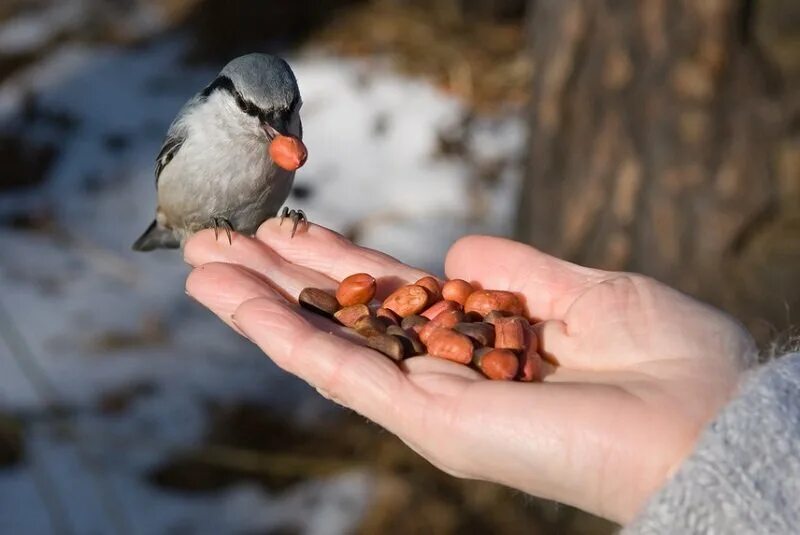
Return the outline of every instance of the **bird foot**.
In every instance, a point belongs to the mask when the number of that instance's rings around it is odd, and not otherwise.
[[[287,216],[293,222],[291,234],[291,237],[294,237],[298,227],[301,223],[306,231],[308,228],[308,219],[304,212],[300,210],[289,209],[288,207],[284,207],[280,216],[280,223],[281,227]]]
[[[214,217],[212,219],[213,229],[214,227],[215,240],[218,240],[219,236],[219,229],[222,228],[226,233],[229,245],[232,245],[232,233],[234,230],[232,225],[229,220],[224,218],[220,218]]]

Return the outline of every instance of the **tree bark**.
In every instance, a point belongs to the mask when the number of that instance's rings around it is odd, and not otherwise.
[[[771,1],[719,0],[536,0],[529,14],[534,71],[529,162],[518,217],[517,237],[555,255],[600,268],[643,272],[721,307],[740,317],[762,339],[800,320],[800,94],[797,39],[776,54],[761,37],[772,39],[798,29],[785,24],[786,17],[800,18],[796,0]],[[763,27],[764,14],[780,12],[778,27]]]

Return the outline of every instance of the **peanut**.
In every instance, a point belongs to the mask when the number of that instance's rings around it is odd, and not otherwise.
[[[307,158],[307,149],[301,140],[293,136],[288,136],[278,135],[272,140],[268,149],[269,154],[273,162],[280,167],[288,171],[294,171],[303,165]]]
[[[435,316],[435,318],[430,321],[445,328],[453,328],[455,325],[464,321],[464,313],[460,310],[447,310]]]
[[[314,312],[328,317],[332,317],[339,310],[340,306],[336,298],[326,291],[316,288],[304,288],[301,292],[298,298],[299,304],[303,307]]]
[[[429,299],[428,293],[426,289],[420,286],[414,285],[408,285],[398,289],[383,301],[383,307],[393,311],[395,313],[404,318],[411,315],[420,313],[428,305]]]
[[[442,288],[442,295],[444,299],[457,302],[462,306],[464,306],[469,296],[474,292],[474,288],[469,282],[459,279],[452,279],[445,283]]]
[[[434,304],[421,313],[421,315],[431,320],[435,319],[439,314],[445,311],[450,310],[461,310],[461,306],[454,301],[444,300],[445,301],[440,301]]]
[[[427,343],[428,336],[438,328],[451,328],[464,321],[464,314],[458,309],[450,308],[437,314],[434,319],[430,320],[427,324],[423,325],[418,331],[419,336],[423,343]]]
[[[490,349],[487,351],[482,351],[474,360],[475,365],[489,378],[495,380],[513,380],[517,375],[520,364],[519,357],[511,351],[506,349]]]
[[[532,325],[526,322],[526,348],[528,352],[538,352],[539,347],[539,343],[538,336],[535,331]]]
[[[343,325],[354,329],[366,339],[366,345],[397,361],[413,356],[425,354],[463,364],[472,365],[491,380],[542,381],[544,357],[538,352],[539,344],[536,332],[529,321],[522,316],[524,305],[514,293],[498,290],[477,290],[468,282],[458,279],[447,281],[443,284],[431,276],[422,277],[416,283],[401,287],[387,297],[379,307],[370,304],[376,295],[376,279],[367,273],[357,273],[342,280],[335,293],[316,288],[304,288],[298,299],[303,307],[336,320]]]
[[[501,349],[507,349],[515,351],[523,351],[526,347],[527,332],[530,331],[529,325],[526,319],[518,316],[499,318],[495,321],[495,347]]]
[[[472,293],[467,299],[464,305],[465,312],[476,312],[484,316],[495,310],[507,313],[511,315],[521,315],[523,311],[521,301],[512,293],[507,291],[491,290],[480,290]]]
[[[439,283],[437,279],[431,276],[427,276],[422,278],[415,282],[415,284],[424,288],[429,292],[430,301],[433,302],[440,300],[442,296],[441,292],[441,288]]]
[[[437,330],[445,328],[439,324],[435,322],[431,321],[426,324],[422,326],[418,333],[420,339],[424,344],[428,344],[430,335]]]
[[[519,371],[517,377],[519,381],[527,382],[538,381],[542,380],[543,370],[543,361],[540,355],[535,351],[528,350],[519,356]]]
[[[358,273],[347,277],[341,281],[336,292],[336,297],[341,306],[345,307],[352,305],[362,304],[367,305],[374,298],[376,290],[376,279],[367,273]]]
[[[337,311],[334,316],[341,324],[347,327],[353,328],[358,320],[359,320],[363,317],[370,315],[370,310],[365,304],[357,304],[344,307]]]
[[[468,364],[472,361],[473,353],[473,345],[470,339],[464,335],[449,329],[439,327],[428,337],[427,346],[427,350],[430,355],[441,358],[464,364]]]

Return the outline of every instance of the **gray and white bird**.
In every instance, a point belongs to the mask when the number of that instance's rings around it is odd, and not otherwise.
[[[299,113],[302,103],[296,79],[288,64],[276,56],[254,53],[233,59],[205,89],[187,102],[172,123],[156,160],[155,172],[158,203],[154,222],[132,246],[137,251],[181,247],[188,236],[204,228],[224,229],[230,242],[230,231],[252,235],[263,221],[275,215],[290,193],[296,170],[305,163],[307,153],[302,141],[302,125]],[[305,220],[305,214],[285,209],[282,215],[291,217],[294,223],[293,234],[299,222]]]

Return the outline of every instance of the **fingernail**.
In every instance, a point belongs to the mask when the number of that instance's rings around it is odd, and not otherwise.
[[[327,391],[323,389],[318,387],[314,387],[317,392],[324,398],[330,401],[339,405],[341,405],[341,403]]]
[[[231,322],[235,331],[250,341],[253,342],[253,341],[244,331],[240,326],[237,321],[235,315],[236,314],[231,314],[230,319]]]

